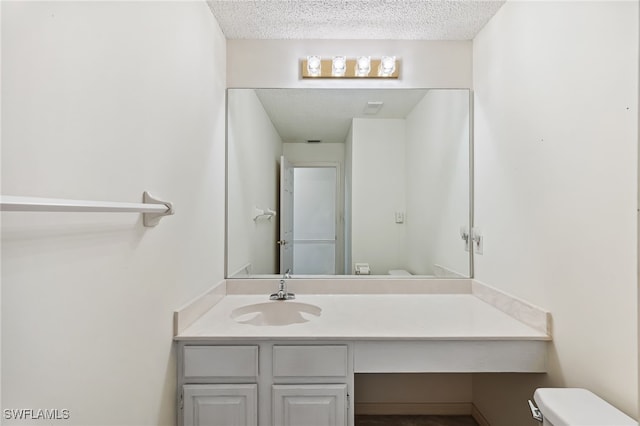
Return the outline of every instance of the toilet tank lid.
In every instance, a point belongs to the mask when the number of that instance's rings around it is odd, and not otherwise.
[[[624,426],[639,425],[636,421],[586,389],[574,388],[538,388],[534,394],[534,398],[543,416],[555,426]]]
[[[394,275],[411,276],[412,274],[406,270],[404,269],[393,269],[388,271],[389,275]]]

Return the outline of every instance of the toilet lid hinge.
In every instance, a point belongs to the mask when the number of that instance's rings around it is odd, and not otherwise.
[[[530,410],[534,419],[540,422],[543,422],[543,418],[542,414],[536,405],[530,400],[528,400]]]

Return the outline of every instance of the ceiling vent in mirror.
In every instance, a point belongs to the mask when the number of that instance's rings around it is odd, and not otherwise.
[[[378,113],[382,107],[384,103],[385,102],[379,101],[369,101],[366,106],[363,112],[368,115],[374,115]]]

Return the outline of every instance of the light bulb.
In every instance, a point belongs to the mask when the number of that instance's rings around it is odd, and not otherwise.
[[[371,65],[370,57],[366,56],[362,56],[357,58],[355,68],[355,75],[359,77],[363,77],[368,75],[370,73]]]
[[[333,58],[332,63],[332,76],[341,77],[345,75],[346,71],[346,57],[342,56],[337,56]]]
[[[383,56],[381,60],[380,65],[378,71],[378,75],[381,77],[388,77],[392,75],[395,71],[396,67],[396,60],[395,56]]]
[[[307,59],[307,71],[310,76],[315,77],[320,76],[321,74],[321,58],[318,56],[308,56]]]

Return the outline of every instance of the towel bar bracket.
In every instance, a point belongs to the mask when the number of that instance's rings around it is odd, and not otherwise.
[[[143,194],[143,203],[148,204],[159,204],[164,205],[168,208],[165,212],[155,213],[143,213],[143,225],[146,227],[152,227],[156,226],[163,217],[174,214],[173,206],[171,202],[162,201],[152,196],[146,191]]]

